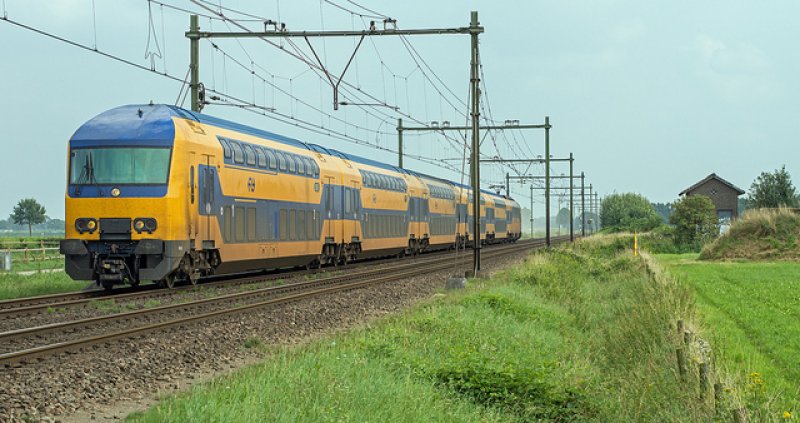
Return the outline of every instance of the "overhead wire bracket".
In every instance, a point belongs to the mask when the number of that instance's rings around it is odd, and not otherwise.
[[[364,39],[367,34],[361,34],[359,41],[349,59],[341,74],[335,83],[328,70],[328,69],[323,63],[310,42],[309,38],[305,35],[304,38],[323,72],[327,78],[333,89],[333,109],[337,111],[340,104],[338,100],[339,86],[343,78],[352,62]]]

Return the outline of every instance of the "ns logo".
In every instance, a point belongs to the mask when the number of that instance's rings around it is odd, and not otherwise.
[[[252,178],[248,178],[247,187],[249,192],[255,192],[256,184],[255,179],[251,177]]]

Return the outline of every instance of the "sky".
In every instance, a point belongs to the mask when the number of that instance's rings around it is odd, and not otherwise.
[[[509,118],[540,125],[548,115],[551,123],[551,154],[557,158],[575,154],[575,172],[583,172],[599,193],[638,192],[654,202],[674,202],[678,193],[713,172],[746,190],[759,173],[786,166],[797,184],[800,173],[800,51],[797,47],[800,3],[794,1],[754,2],[736,1],[674,2],[608,1],[428,1],[268,0],[259,2],[214,0],[211,12],[185,0],[162,0],[166,3],[213,15],[221,6],[288,23],[289,30],[362,29],[368,20],[337,8],[331,3],[366,15],[355,3],[395,19],[401,29],[467,26],[470,10],[477,10],[485,33],[480,36],[484,112],[500,123]],[[124,104],[150,103],[180,104],[181,83],[60,42],[0,20],[0,94],[0,126],[3,130],[0,169],[0,216],[5,216],[21,198],[33,197],[44,204],[50,217],[63,218],[68,141],[80,125],[105,110]],[[294,46],[274,47],[253,39],[236,40],[201,41],[201,80],[207,87],[343,134],[347,140],[326,136],[228,105],[210,104],[203,112],[260,128],[394,164],[397,115],[390,107],[332,107],[332,89],[303,62],[287,54]],[[407,126],[445,120],[464,125],[469,79],[469,37],[461,35],[415,36],[407,39],[420,58],[398,37],[368,38],[360,48],[343,80],[382,103],[400,108]],[[145,0],[3,0],[2,16],[149,67],[153,56],[156,71],[184,79],[188,65],[188,15]],[[527,158],[545,153],[542,130],[514,131],[486,136],[481,152],[506,158]],[[447,162],[460,169],[464,153],[457,139],[444,139],[440,134],[406,134],[406,153],[430,159],[454,159]],[[312,40],[315,50],[332,74],[341,74],[357,39]],[[503,183],[505,172],[542,175],[542,166],[505,168],[487,164],[481,166],[484,184]],[[461,176],[445,167],[406,158],[406,167],[457,181]],[[527,185],[512,184],[511,194],[524,205],[529,204]],[[201,30],[229,31],[224,22],[201,18]],[[552,166],[554,174],[569,172],[562,162]],[[301,38],[294,45],[313,58]],[[246,27],[258,30],[260,22],[245,22]],[[537,191],[536,206],[541,210],[541,191]],[[357,102],[349,93],[343,99]]]

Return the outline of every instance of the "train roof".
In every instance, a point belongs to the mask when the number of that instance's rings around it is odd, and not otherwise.
[[[172,116],[247,134],[304,149],[391,171],[427,178],[451,184],[457,187],[471,189],[470,186],[429,175],[405,169],[370,159],[288,137],[206,114],[193,112],[176,106],[160,104],[147,104],[145,105],[125,105],[103,112],[82,125],[75,133],[70,141],[72,146],[77,147],[93,145],[98,141],[125,143],[135,141],[140,145],[171,145],[175,135]],[[499,198],[508,198],[486,190],[481,190],[482,193]]]

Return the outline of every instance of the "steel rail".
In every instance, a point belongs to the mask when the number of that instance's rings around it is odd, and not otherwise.
[[[176,326],[263,307],[286,303],[323,294],[350,290],[366,286],[420,275],[420,271],[437,271],[452,268],[453,263],[448,256],[437,260],[432,260],[422,266],[418,263],[407,263],[404,270],[385,274],[386,269],[377,269],[356,274],[327,278],[323,280],[297,283],[279,287],[264,288],[260,293],[269,292],[280,292],[281,288],[288,292],[310,287],[324,286],[323,288],[283,296],[250,304],[188,316],[166,321],[127,329],[109,334],[96,335],[81,339],[61,342],[8,353],[0,354],[0,365],[8,366],[14,363],[38,357],[81,348],[87,346],[158,330],[162,328]],[[493,257],[537,247],[545,246],[544,240],[534,240],[534,242],[509,246],[491,251],[487,255]],[[177,304],[173,306],[165,306],[161,311],[214,302],[221,302],[254,293],[247,292],[190,303]],[[8,339],[26,335],[24,330],[6,332],[2,335]],[[56,324],[28,330],[28,335],[37,329],[48,331],[57,330]],[[134,313],[123,313],[119,315],[105,316],[105,318],[121,319]],[[341,284],[341,280],[350,280],[354,278],[365,280]],[[86,322],[67,322],[67,327],[71,323],[78,327]],[[104,318],[93,318],[85,320],[100,321]],[[143,309],[151,313],[158,308]],[[325,288],[324,285],[336,284]],[[464,259],[470,258],[467,254]]]
[[[233,286],[274,281],[281,279],[306,275],[325,273],[342,267],[326,267],[321,269],[290,271],[272,271],[266,275],[260,274],[255,276],[251,273],[211,276],[204,282],[194,285],[184,285],[172,289],[160,288],[154,285],[147,285],[139,289],[125,288],[120,293],[103,291],[60,294],[55,294],[0,301],[0,318],[12,318],[18,315],[24,315],[44,312],[48,310],[86,305],[95,300],[125,300],[140,299],[171,295],[176,292],[222,286],[227,285]],[[361,260],[348,265],[345,269],[350,269],[395,262],[397,258],[378,258]],[[429,252],[423,256],[435,258],[441,255],[446,255],[450,250]],[[536,242],[536,239],[521,242]]]

